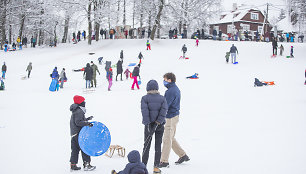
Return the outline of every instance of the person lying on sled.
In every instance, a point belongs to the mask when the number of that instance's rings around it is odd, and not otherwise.
[[[199,77],[198,78],[198,73],[195,73],[194,75],[186,77],[186,79],[198,79]]]

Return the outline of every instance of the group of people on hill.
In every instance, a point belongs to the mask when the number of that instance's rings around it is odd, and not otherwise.
[[[19,50],[22,50],[23,46],[27,48],[28,42],[28,40],[26,36],[24,36],[21,40],[21,38],[19,35],[16,40],[16,43],[14,40],[11,45],[10,45],[8,41],[5,41],[3,45],[4,50],[5,52],[12,51],[16,51],[18,46]],[[36,44],[36,37],[35,39],[32,35],[31,40],[31,47],[35,48]]]
[[[272,38],[272,43],[273,55],[272,55],[273,57],[277,56],[278,42],[276,38]],[[279,48],[280,50],[280,56],[283,56],[284,48],[282,44],[281,45]],[[290,57],[293,58],[294,58],[293,52],[293,48],[295,47],[291,46],[290,53]]]
[[[59,89],[59,88],[63,88],[64,82],[68,81],[67,80],[65,69],[64,67],[59,75],[59,72],[58,74],[57,68],[56,66],[53,70],[53,71],[50,75],[51,78],[55,80],[56,80],[56,91],[60,90]]]
[[[176,76],[172,73],[166,73],[163,77],[163,84],[167,89],[164,96],[160,95],[158,82],[155,80],[150,80],[147,84],[146,88],[147,94],[141,98],[141,103],[142,123],[144,126],[144,144],[142,152],[142,155],[136,150],[131,151],[128,155],[129,162],[126,166],[125,169],[119,172],[112,170],[111,174],[148,174],[147,167],[152,138],[155,133],[155,152],[153,173],[157,174],[161,174],[161,168],[168,167],[170,166],[169,159],[171,148],[180,158],[174,163],[178,165],[189,160],[191,160],[175,138],[177,126],[180,116],[180,107],[181,93],[176,84]],[[91,127],[94,125],[88,121],[94,117],[92,116],[86,118],[85,98],[81,96],[73,96],[74,103],[71,105],[70,110],[72,114],[70,122],[71,144],[71,149],[70,168],[72,171],[81,169],[82,168],[77,166],[79,152],[81,151],[82,155],[84,171],[88,171],[93,170],[97,167],[91,165],[91,158],[81,150],[78,142],[78,136],[82,127],[87,126]]]

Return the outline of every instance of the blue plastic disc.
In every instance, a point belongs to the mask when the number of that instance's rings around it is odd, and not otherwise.
[[[138,85],[141,85],[141,81],[138,81]]]
[[[99,122],[93,122],[92,121],[93,125],[92,127],[86,126],[83,127],[80,132],[78,137],[79,145],[83,152],[90,156],[99,156],[104,154],[109,148],[111,141],[111,136],[109,131],[107,127],[103,124]]]

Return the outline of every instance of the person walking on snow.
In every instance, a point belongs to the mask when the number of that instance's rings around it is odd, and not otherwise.
[[[131,72],[130,72],[128,68],[127,68],[124,73],[126,75],[126,79],[128,79],[129,76]]]
[[[199,44],[199,39],[197,37],[196,39],[196,44],[197,48]]]
[[[65,72],[65,68],[63,68],[60,74],[60,82],[61,80],[60,88],[63,88],[63,85],[65,81],[67,81],[66,73]]]
[[[91,87],[94,87],[92,86],[96,87],[97,82],[96,77],[96,72],[98,72],[100,76],[99,68],[98,70],[97,64],[96,66],[93,62],[92,60],[91,62],[91,67],[93,71],[93,74],[91,82]]]
[[[2,78],[5,79],[6,71],[7,71],[7,67],[5,63],[5,61],[2,66]]]
[[[113,72],[112,68],[109,68],[109,71],[107,71],[107,78],[109,83],[108,90],[109,91],[111,91],[112,82]]]
[[[111,174],[149,174],[147,170],[145,165],[141,162],[140,157],[140,155],[138,151],[136,150],[134,150],[130,152],[127,157],[129,162],[126,166],[123,171],[118,172],[118,173],[114,170],[111,171]]]
[[[57,69],[57,67],[55,67],[51,75],[51,78],[56,80],[57,84],[56,82],[56,91],[60,90],[59,89],[59,80],[58,82],[59,78],[59,75]]]
[[[86,68],[85,68],[83,76],[85,77],[86,83],[86,88],[91,88],[91,83],[93,75],[93,70],[90,65],[91,64],[87,63]]]
[[[124,58],[123,54],[123,50],[121,50],[120,54],[120,58],[123,62],[123,56]]]
[[[122,80],[122,76],[123,70],[122,63],[123,65],[123,60],[121,59],[122,60],[118,60],[117,65],[117,71],[116,80],[117,82],[117,78],[120,73],[121,76],[121,82]]]
[[[238,54],[238,49],[237,51],[236,45],[235,47],[233,43],[232,46],[230,49],[231,56],[232,62],[233,63],[237,62],[236,61],[236,54]]]
[[[306,69],[305,71],[305,77],[306,79]],[[306,80],[305,80],[304,85],[306,85]]]
[[[291,46],[290,57],[293,58],[294,58],[293,53],[293,46]]]
[[[140,77],[139,73],[140,75],[140,64],[139,64],[133,69],[132,76],[134,80],[131,88],[133,91],[134,89],[135,83],[137,87],[139,89],[140,89],[138,83],[137,79],[138,75],[140,79]]]
[[[284,48],[282,44],[281,45],[279,48],[280,50],[280,56],[284,55],[283,54]]]
[[[156,80],[150,80],[147,84],[147,95],[143,96],[141,100],[142,123],[145,125],[144,130],[144,145],[142,157],[142,161],[146,166],[148,162],[150,148],[153,134],[155,134],[155,151],[154,166],[154,170],[153,168],[154,173],[161,173],[159,166],[161,154],[161,146],[164,129],[165,120],[168,107],[166,100],[164,96],[160,95],[159,90],[158,84]]]
[[[71,143],[71,148],[70,167],[71,171],[81,170],[80,169],[82,168],[77,166],[79,153],[81,151],[83,163],[84,170],[86,171],[90,171],[95,169],[96,167],[95,166],[91,166],[90,161],[91,163],[91,158],[81,150],[79,145],[78,138],[80,132],[83,127],[86,126],[92,127],[94,125],[91,123],[87,121],[91,120],[94,116],[91,116],[87,118],[85,116],[86,112],[85,103],[86,105],[85,98],[81,96],[75,95],[73,98],[74,102],[75,103],[70,106],[70,110],[72,113],[70,121],[70,125]]]
[[[138,56],[139,60],[139,64],[143,63],[142,62],[143,56],[141,52],[140,52]]]
[[[28,71],[28,78],[30,78],[30,76],[32,69],[32,64],[31,61],[27,67],[26,71]]]
[[[176,83],[176,78],[174,74],[172,73],[167,73],[163,76],[164,80],[164,86],[168,89],[165,93],[165,97],[168,105],[168,111],[166,117],[165,132],[164,130],[163,145],[161,158],[161,162],[159,166],[160,168],[169,166],[169,157],[171,149],[176,153],[179,157],[178,161],[175,162],[175,164],[180,164],[186,161],[190,160],[186,153],[181,147],[175,138],[176,130],[177,125],[179,121],[180,107],[180,102],[181,96],[179,88],[176,86],[175,81]]]
[[[146,47],[147,45],[147,50],[151,50],[151,48],[149,40],[147,40]]]
[[[276,56],[277,54],[277,50],[278,46],[276,38],[273,38],[272,41],[273,52],[273,56]]]
[[[184,44],[182,48],[183,53],[183,57],[181,58],[185,59],[185,55],[187,51],[187,48],[185,44]]]

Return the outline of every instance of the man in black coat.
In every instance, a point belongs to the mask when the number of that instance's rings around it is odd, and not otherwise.
[[[277,48],[278,46],[276,38],[272,38],[272,42],[273,52],[273,56],[276,55],[277,55]]]
[[[91,88],[91,82],[93,78],[93,70],[89,63],[87,63],[86,68],[85,68],[83,76],[85,77],[86,83],[86,88]]]
[[[121,50],[120,55],[120,60],[121,58],[123,62],[123,56],[124,58],[123,54],[123,50]]]
[[[73,99],[75,103],[70,106],[70,110],[72,114],[70,121],[70,125],[71,143],[71,156],[70,160],[71,170],[80,170],[81,168],[76,165],[78,162],[78,157],[80,149],[78,139],[79,133],[84,126],[88,126],[92,127],[94,125],[91,123],[87,121],[90,120],[94,117],[92,116],[91,116],[87,118],[85,116],[86,111],[85,104],[85,97],[75,95]],[[97,167],[90,165],[91,160],[90,156],[89,156],[82,151],[81,150],[82,155],[83,163],[84,170],[87,171],[93,170]]]
[[[116,80],[117,82],[117,77],[120,73],[121,77],[121,82],[122,80],[122,76],[123,70],[122,63],[123,65],[123,60],[119,60],[117,63],[117,71]]]
[[[152,137],[155,132],[155,148],[154,169],[154,173],[160,173],[159,165],[161,156],[161,149],[162,139],[164,131],[164,125],[166,122],[165,118],[166,118],[167,111],[168,107],[167,102],[164,96],[160,95],[158,91],[159,88],[156,80],[150,80],[147,84],[147,95],[143,96],[141,100],[141,109],[143,121],[142,122],[145,126],[144,135],[145,133],[144,141],[145,141],[143,150],[142,161],[145,165],[147,165],[152,138]]]

